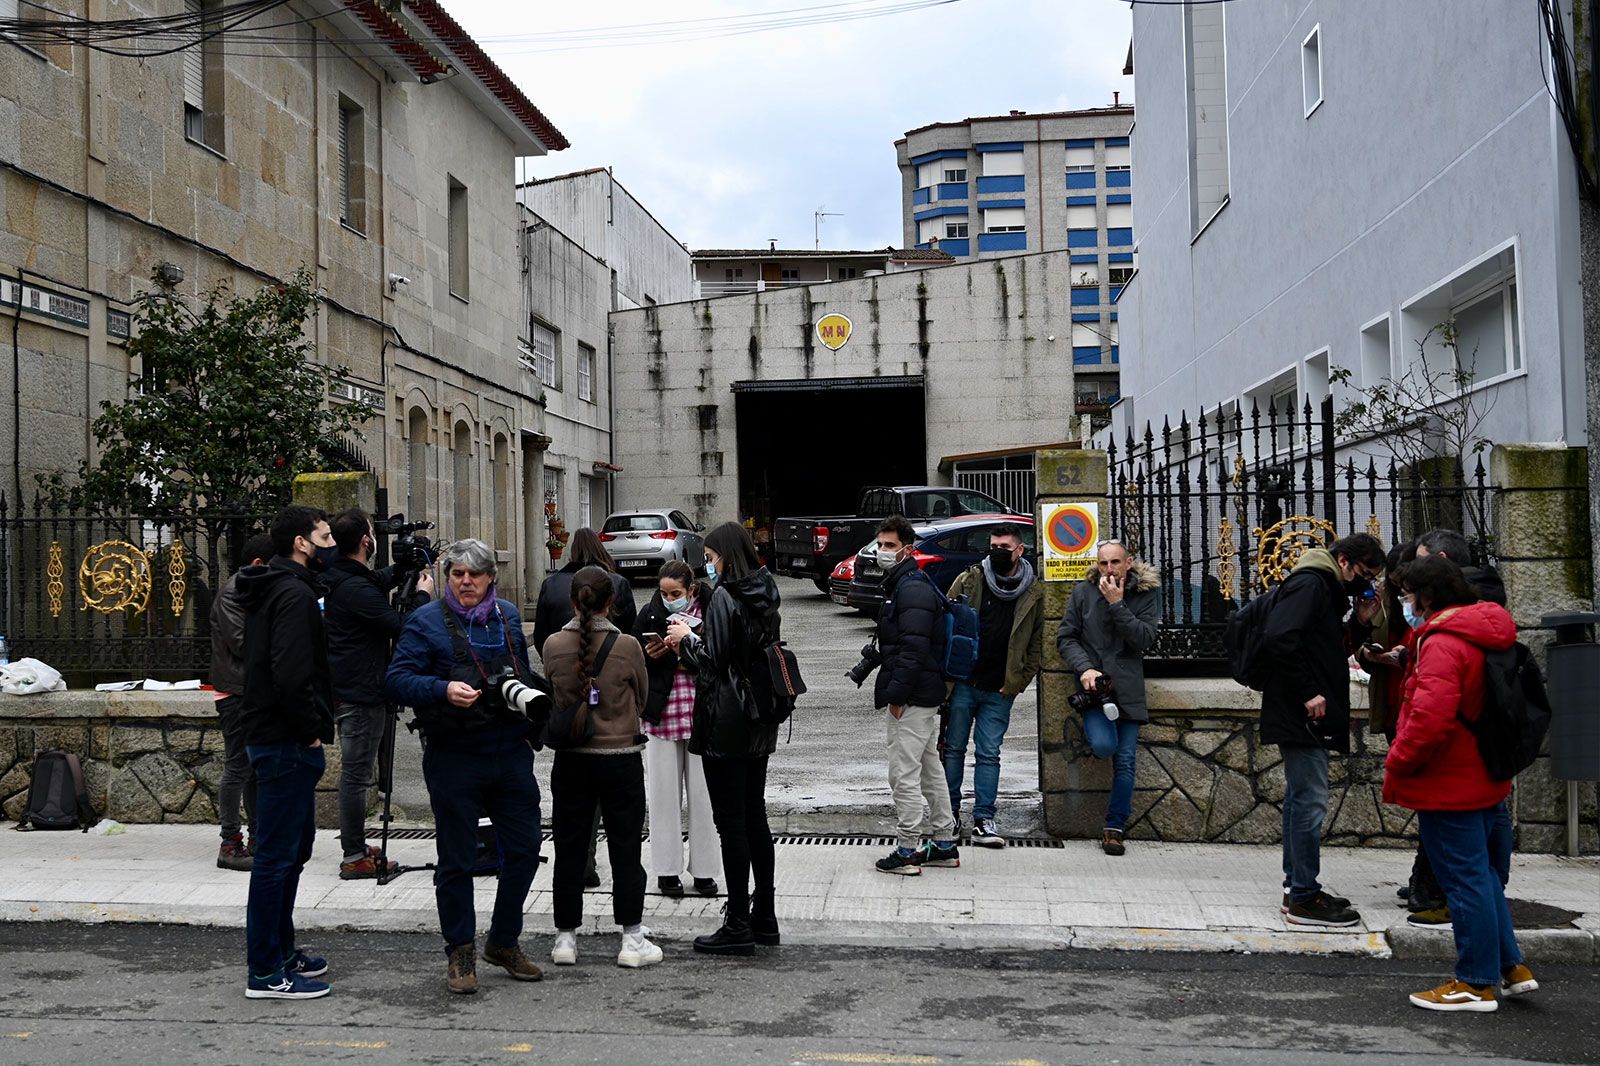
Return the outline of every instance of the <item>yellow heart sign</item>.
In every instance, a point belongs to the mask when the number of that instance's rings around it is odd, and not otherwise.
[[[849,339],[852,329],[851,319],[841,314],[831,313],[819,319],[816,325],[817,336],[823,345],[833,351],[838,351]]]

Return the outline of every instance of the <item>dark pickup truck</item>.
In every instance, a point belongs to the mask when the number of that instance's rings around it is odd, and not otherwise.
[[[866,487],[856,516],[777,518],[774,530],[775,571],[781,575],[811,579],[821,591],[827,592],[830,575],[839,562],[855,553],[875,537],[878,526],[887,518],[898,513],[914,522],[944,520],[965,515],[1015,513],[999,501],[976,490],[939,486]]]

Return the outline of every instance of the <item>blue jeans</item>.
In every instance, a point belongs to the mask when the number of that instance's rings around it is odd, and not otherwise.
[[[1501,852],[1509,842],[1508,818],[1502,819],[1504,804],[1478,811],[1418,812],[1418,820],[1424,846],[1449,906],[1457,952],[1456,978],[1477,987],[1498,985],[1505,970],[1522,962],[1502,881],[1501,862],[1509,863],[1509,851]]]
[[[258,811],[252,830],[256,849],[250,873],[247,910],[247,957],[250,975],[264,978],[277,972],[296,949],[293,914],[300,874],[312,854],[315,830],[315,787],[325,771],[324,749],[286,741],[274,744],[251,745],[246,748],[256,780]]]
[[[1115,721],[1108,720],[1102,710],[1094,709],[1084,714],[1084,732],[1095,758],[1113,758],[1113,782],[1105,820],[1105,828],[1121,831],[1125,828],[1130,812],[1135,779],[1138,734],[1141,723],[1121,716]]]
[[[435,820],[437,861],[434,881],[437,907],[446,950],[474,942],[476,922],[472,871],[477,862],[478,818],[486,813],[492,821],[503,857],[487,942],[502,948],[516,947],[523,925],[523,909],[538,866],[541,841],[540,792],[533,771],[534,753],[526,741],[516,737],[500,743],[452,745],[424,738],[423,772]]]
[[[1318,879],[1320,872],[1320,843],[1328,805],[1329,752],[1320,746],[1280,745],[1285,775],[1285,792],[1282,808],[1282,841],[1284,885],[1294,904],[1310,901],[1323,889]]]
[[[945,772],[950,792],[952,812],[959,812],[967,742],[970,734],[974,743],[974,802],[972,814],[974,822],[995,817],[1000,765],[1000,749],[1009,725],[1014,697],[977,689],[968,684],[957,683],[952,691],[946,735]]]

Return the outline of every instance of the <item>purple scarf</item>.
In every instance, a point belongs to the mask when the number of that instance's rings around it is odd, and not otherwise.
[[[496,607],[496,590],[497,582],[492,582],[486,591],[484,598],[473,608],[465,608],[456,597],[452,587],[446,581],[444,591],[444,600],[448,608],[468,624],[487,625],[489,619],[494,615]]]

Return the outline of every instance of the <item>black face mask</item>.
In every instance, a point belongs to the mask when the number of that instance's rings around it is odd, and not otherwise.
[[[1343,583],[1344,589],[1352,596],[1363,596],[1374,588],[1372,580],[1358,575],[1354,578]]]
[[[987,557],[993,571],[996,575],[1009,575],[1015,567],[1011,549],[996,547],[990,549]]]
[[[340,557],[337,545],[325,547],[317,546],[307,562],[307,569],[314,573],[321,572],[327,569]]]

